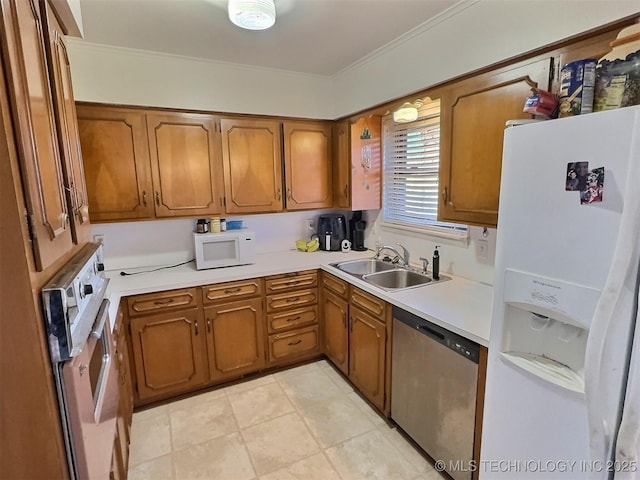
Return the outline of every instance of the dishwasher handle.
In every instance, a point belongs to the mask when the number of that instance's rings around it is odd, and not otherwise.
[[[416,326],[416,329],[425,334],[435,339],[437,339],[441,341],[441,342],[445,340],[445,336],[441,333],[433,329],[426,325],[420,324]]]

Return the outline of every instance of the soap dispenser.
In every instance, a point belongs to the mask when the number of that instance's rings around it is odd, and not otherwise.
[[[432,275],[434,280],[439,280],[439,252],[438,250],[439,246],[436,246],[433,254],[432,263]]]

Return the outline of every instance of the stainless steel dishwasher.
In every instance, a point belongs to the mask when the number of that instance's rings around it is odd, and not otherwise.
[[[479,346],[471,341],[394,306],[393,319],[391,417],[434,461],[442,460],[449,475],[457,480],[470,479],[474,437],[479,353]]]

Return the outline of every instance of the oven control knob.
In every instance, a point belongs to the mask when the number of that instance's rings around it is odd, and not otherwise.
[[[96,263],[96,269],[99,273],[100,272],[104,271],[105,268],[103,263]]]
[[[84,295],[88,295],[93,294],[93,286],[90,284],[87,284],[83,285],[83,293]]]

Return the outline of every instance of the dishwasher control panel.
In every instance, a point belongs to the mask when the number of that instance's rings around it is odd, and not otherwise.
[[[479,353],[480,349],[479,345],[472,341],[448,330],[419,317],[411,313],[394,306],[393,309],[393,318],[406,324],[412,328],[429,337],[433,340],[454,351],[460,355],[477,364],[479,363]]]

